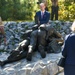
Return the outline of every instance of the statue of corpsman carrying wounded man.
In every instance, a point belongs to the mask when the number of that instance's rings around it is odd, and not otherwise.
[[[3,66],[8,63],[9,63],[20,60],[21,59],[25,58],[29,61],[33,60],[32,59],[32,56],[35,51],[39,51],[40,54],[42,58],[45,58],[46,56],[46,52],[49,53],[57,53],[61,51],[60,48],[61,50],[61,45],[63,42],[63,40],[61,34],[54,29],[50,24],[48,24],[50,17],[50,13],[46,11],[45,12],[45,7],[44,3],[41,3],[40,5],[41,11],[37,12],[35,16],[35,21],[36,25],[33,26],[31,30],[27,30],[24,35],[23,38],[25,39],[20,43],[19,44],[19,45],[16,49],[11,51],[10,55],[6,60],[2,61],[0,61],[0,65]],[[42,18],[41,13],[44,9],[44,14]]]

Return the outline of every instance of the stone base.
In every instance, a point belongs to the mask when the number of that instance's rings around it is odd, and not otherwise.
[[[61,57],[61,53],[56,54],[52,53],[53,54],[47,54],[46,58],[42,59],[39,53],[37,52],[33,55],[32,60],[33,61],[27,61],[26,59],[20,60],[20,61],[5,65],[3,69],[2,67],[0,70],[0,75],[55,75],[63,70],[63,69],[58,67],[57,65],[57,61],[60,59],[57,59]],[[0,57],[2,57],[1,55]],[[59,73],[58,75],[60,75]]]

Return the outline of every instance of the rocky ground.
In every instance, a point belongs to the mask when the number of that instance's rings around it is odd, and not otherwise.
[[[64,72],[61,73],[57,75],[64,75]]]
[[[60,56],[61,58],[61,53],[55,54],[54,53],[46,54],[46,58],[42,59],[39,53],[37,51],[33,56],[33,58],[31,62],[27,61],[25,60],[27,59],[20,60],[20,61],[5,65],[5,66],[4,68],[0,68],[0,75],[64,75],[63,72],[63,68],[61,68],[57,66],[57,61],[58,63]],[[20,22],[18,23],[13,21],[11,22],[5,22],[4,26],[5,28],[6,35],[7,41],[7,46],[4,45],[4,43],[1,43],[0,48],[1,51],[3,50],[6,52],[2,52],[0,54],[0,60],[4,60],[9,56],[9,52],[17,47],[20,41],[21,42],[23,39],[21,37],[27,29],[31,29],[32,27],[35,23],[33,22]],[[71,32],[70,27],[72,24],[72,22],[66,21],[67,22],[59,21],[49,21],[49,25],[50,24],[58,31],[62,34],[62,35],[64,39],[65,35],[70,33]]]
[[[61,53],[55,54],[54,53],[48,54],[47,53],[46,58],[42,59],[39,53],[37,51],[33,56],[33,58],[31,62],[30,62],[25,59],[23,59],[19,61],[9,64],[6,65],[2,68],[0,68],[0,75],[54,75],[58,73],[58,75],[59,75],[61,74],[57,72],[61,72],[63,69],[58,67],[57,64],[58,61],[61,56]],[[4,60],[10,55],[6,53],[2,53],[0,56],[0,60]]]

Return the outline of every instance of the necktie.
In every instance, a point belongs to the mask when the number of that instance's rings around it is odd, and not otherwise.
[[[42,12],[41,17],[42,19],[44,15],[44,12]]]

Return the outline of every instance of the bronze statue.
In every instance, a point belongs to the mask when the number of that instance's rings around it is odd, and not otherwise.
[[[51,26],[46,24],[47,25],[43,24],[39,26],[38,29],[38,30],[33,31],[31,34],[30,45],[28,47],[29,53],[28,51],[27,60],[31,60],[32,58],[32,54],[35,49],[36,49],[36,45],[38,49],[38,50],[41,55],[42,58],[45,58],[46,56],[46,55],[45,51],[49,52],[52,53],[50,52],[57,53],[61,51],[60,47],[61,49],[61,44],[63,44],[63,42],[62,35],[58,32],[52,27]],[[38,44],[39,45],[37,45],[37,44]],[[50,51],[50,49],[51,49],[51,50]]]
[[[60,42],[63,43],[63,41],[62,37],[59,32],[57,32],[53,27],[52,29],[51,25],[47,25],[43,24],[39,26],[37,30],[28,30],[26,31],[23,37],[26,38],[20,43],[19,44],[19,45],[16,49],[11,51],[10,56],[8,56],[7,60],[1,61],[0,60],[0,65],[3,66],[8,63],[14,62],[22,59],[25,58],[29,61],[33,60],[32,59],[32,56],[34,52],[35,51],[39,51],[40,54],[42,58],[45,58],[46,56],[46,51],[49,53],[54,52],[52,53],[57,53],[61,51],[59,50],[61,46],[60,43]],[[37,27],[38,26],[33,26],[33,28],[31,29],[36,29]]]

